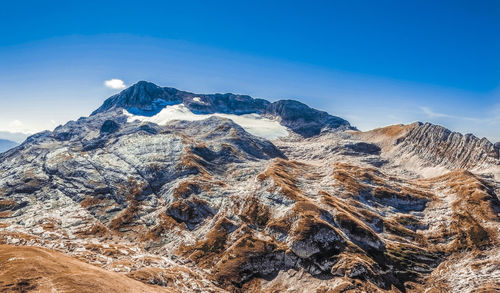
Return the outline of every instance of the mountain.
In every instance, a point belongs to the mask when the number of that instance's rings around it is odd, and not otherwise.
[[[9,140],[1,139],[0,140],[0,153],[4,152],[18,145],[17,143]]]
[[[480,139],[471,134],[463,135],[459,133],[451,131],[443,127],[429,123],[421,123],[420,122],[407,125],[396,125],[373,130],[365,133],[355,133],[367,141],[382,144],[386,152],[386,156],[395,158],[408,169],[435,171],[455,169],[465,169],[479,171],[488,171],[496,175],[498,180],[500,177],[500,145],[492,143],[485,138]]]
[[[234,94],[195,94],[140,82],[109,98],[89,116],[32,136],[19,146],[0,155],[0,261],[8,264],[8,269],[0,270],[0,291],[20,289],[63,291],[72,286],[80,291],[126,291],[125,284],[133,291],[218,292],[424,292],[488,292],[499,286],[500,180],[498,176],[499,148],[486,140],[451,132],[440,126],[421,123],[391,126],[361,133],[347,121],[291,100],[272,102]],[[117,282],[116,287],[111,288],[102,278]],[[71,282],[89,282],[88,289]],[[84,276],[80,281],[71,278],[75,273]],[[34,268],[29,275],[25,268],[29,263]],[[62,273],[64,263],[72,274]]]
[[[254,99],[245,95],[223,94],[195,94],[177,90],[173,88],[163,88],[147,81],[141,81],[118,94],[106,100],[100,108],[93,112],[92,116],[117,109],[124,109],[133,114],[138,114],[146,116],[155,116],[168,105],[183,104],[190,112],[198,114],[212,114],[216,113],[235,114],[239,115],[252,113],[279,118],[281,124],[304,137],[310,137],[319,134],[322,130],[334,129],[342,127],[350,128],[350,124],[345,120],[338,117],[332,116],[325,112],[310,108],[305,104],[292,100],[282,100],[272,103],[262,99]]]
[[[19,144],[23,142],[29,135],[24,133],[13,132],[5,131],[0,131],[0,139],[3,139],[12,141]]]

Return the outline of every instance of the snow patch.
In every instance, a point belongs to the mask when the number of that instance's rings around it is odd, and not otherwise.
[[[196,114],[192,112],[183,104],[178,104],[165,107],[157,114],[153,116],[147,116],[135,115],[125,110],[122,111],[127,117],[128,122],[136,121],[157,123],[159,125],[165,125],[170,121],[175,120],[196,121],[206,119],[210,117],[215,116],[229,119],[238,124],[248,132],[254,135],[269,139],[274,139],[288,136],[289,134],[286,127],[283,126],[277,121],[265,118],[258,114],[247,114],[241,115],[217,113],[211,114]]]

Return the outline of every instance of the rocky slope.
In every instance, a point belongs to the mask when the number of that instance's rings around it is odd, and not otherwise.
[[[368,141],[373,142],[384,147],[387,157],[398,158],[398,162],[405,165],[409,169],[435,171],[430,173],[442,173],[448,170],[463,169],[473,170],[479,172],[494,173],[499,181],[500,179],[500,147],[498,143],[494,144],[490,142],[485,138],[480,139],[471,134],[463,135],[459,133],[451,131],[441,126],[435,125],[428,123],[415,123],[408,125],[396,125],[361,133],[353,133]]]
[[[93,272],[107,270],[110,279],[129,285],[134,291],[225,292],[474,292],[491,290],[500,286],[499,211],[500,181],[494,176],[499,164],[497,148],[485,140],[453,133],[431,124],[395,126],[363,133],[357,131],[346,121],[294,101],[271,102],[233,94],[198,95],[141,82],[109,99],[90,116],[29,138],[21,145],[0,155],[0,243],[7,244],[0,249],[0,261],[8,260],[10,270],[0,272],[0,290],[77,291],[81,292],[122,290],[108,287]],[[269,140],[249,133],[248,125],[235,123],[243,116],[256,122],[272,121],[287,129],[287,135]],[[25,273],[23,262],[15,260],[22,254],[39,259],[40,275],[29,275],[27,281],[14,277]],[[51,274],[45,272],[52,254],[56,259],[72,257],[70,269],[88,278],[75,280],[59,272],[60,262],[51,260]],[[158,125],[146,119],[182,104],[185,120],[164,119]],[[88,288],[67,289],[76,281],[92,283]],[[24,253],[22,246],[45,247],[65,254],[30,248]],[[428,169],[439,170],[439,175],[429,176]],[[206,119],[195,118],[209,113]],[[60,282],[53,281],[60,274]]]

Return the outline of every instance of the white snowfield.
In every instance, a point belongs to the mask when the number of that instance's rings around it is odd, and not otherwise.
[[[277,121],[265,118],[258,114],[247,114],[241,115],[217,113],[211,114],[196,114],[192,112],[183,104],[179,104],[175,105],[167,106],[157,114],[151,117],[132,114],[126,110],[124,110],[124,114],[128,117],[127,121],[130,122],[134,121],[151,122],[160,125],[164,125],[173,120],[177,120],[194,121],[206,119],[210,117],[215,116],[230,119],[239,125],[251,134],[271,140],[288,136],[289,134],[288,130]]]

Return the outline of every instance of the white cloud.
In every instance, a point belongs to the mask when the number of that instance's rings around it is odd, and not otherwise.
[[[24,126],[22,125],[24,125],[22,121],[18,120],[14,120],[9,123],[9,127],[14,128],[19,128]]]
[[[493,117],[478,118],[474,117],[456,116],[443,113],[435,112],[429,108],[427,107],[420,107],[421,111],[426,114],[429,118],[446,118],[458,120],[463,120],[476,122],[481,123],[485,123],[490,122],[495,120],[495,118]]]
[[[420,108],[427,116],[432,118],[437,117],[443,117],[452,118],[452,116],[447,114],[442,113],[438,113],[431,110],[430,108],[426,107],[420,107]]]
[[[57,122],[55,120],[41,121],[23,121],[17,119],[10,121],[0,122],[0,133],[5,133],[24,134],[29,135],[43,131],[48,130],[53,130],[57,126]]]
[[[112,89],[122,89],[126,88],[126,86],[122,80],[118,79],[109,79],[111,80],[106,80],[104,83],[105,86]]]
[[[11,121],[6,124],[6,127],[2,127],[1,126],[0,131],[5,131],[13,133],[32,133],[34,132],[21,121],[16,119],[16,120]]]

